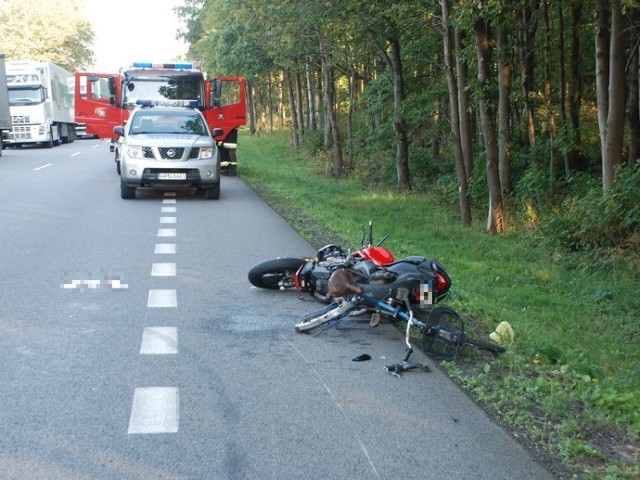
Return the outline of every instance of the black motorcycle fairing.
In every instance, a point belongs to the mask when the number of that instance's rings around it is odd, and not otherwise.
[[[422,307],[436,303],[447,291],[451,283],[449,277],[439,263],[433,260],[418,256],[411,256],[398,261],[393,264],[383,268],[375,266],[372,262],[363,261],[348,267],[353,279],[367,294],[381,300],[391,296],[395,296],[398,288],[408,288],[413,303],[420,303]]]

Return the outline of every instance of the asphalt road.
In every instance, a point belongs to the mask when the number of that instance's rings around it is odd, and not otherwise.
[[[296,319],[321,305],[294,293],[253,289],[245,277],[253,264],[277,256],[313,255],[314,250],[238,178],[222,177],[221,199],[213,202],[194,192],[166,193],[141,190],[133,202],[119,199],[119,180],[107,142],[81,140],[52,149],[4,150],[0,165],[0,479],[368,479],[545,479],[553,477],[531,459],[527,451],[498,427],[435,367],[431,373],[409,372],[397,379],[384,371],[382,365],[402,360],[404,351],[402,334],[386,323],[374,329],[356,321],[314,337],[293,332]],[[366,352],[372,360],[354,363],[351,359]],[[417,351],[411,359],[432,363]]]

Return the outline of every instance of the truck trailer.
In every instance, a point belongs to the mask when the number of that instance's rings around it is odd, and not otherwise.
[[[19,61],[6,62],[6,75],[9,97],[12,127],[6,142],[8,146],[19,147],[23,145],[39,143],[49,148],[64,143],[72,143],[76,138],[76,127],[73,89],[75,80],[74,75],[57,65],[49,62]]]
[[[11,130],[11,120],[7,85],[6,81],[5,64],[5,59],[3,54],[0,54],[0,155],[2,155],[2,151],[5,147],[4,140],[8,135]]]

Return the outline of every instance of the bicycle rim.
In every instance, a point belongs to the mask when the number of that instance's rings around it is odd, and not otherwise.
[[[355,308],[356,304],[344,300],[340,302],[335,302],[328,306],[322,309],[304,316],[294,327],[297,332],[306,332],[314,329],[322,325],[331,321],[337,321],[349,315]]]

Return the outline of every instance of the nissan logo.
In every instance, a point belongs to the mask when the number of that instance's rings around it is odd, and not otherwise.
[[[174,158],[176,155],[176,151],[173,149],[168,149],[166,153],[169,158]]]

